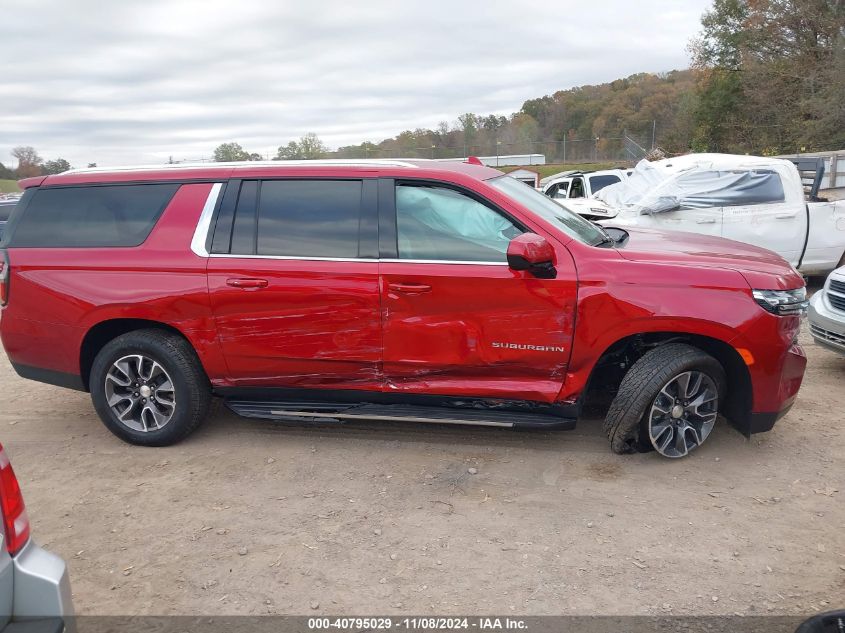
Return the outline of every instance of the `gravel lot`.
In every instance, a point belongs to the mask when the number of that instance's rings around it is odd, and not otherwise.
[[[685,460],[670,461],[653,454],[624,457],[612,455],[596,421],[583,421],[575,432],[516,432],[508,430],[377,424],[315,428],[282,426],[237,418],[222,408],[188,441],[167,449],[142,449],[123,444],[102,427],[86,395],[18,379],[4,357],[0,358],[0,435],[22,483],[36,540],[68,560],[78,614],[596,614],[802,614],[842,606],[845,587],[845,430],[845,360],[816,346],[804,335],[810,366],[796,407],[771,432],[748,441],[722,422],[705,447]]]

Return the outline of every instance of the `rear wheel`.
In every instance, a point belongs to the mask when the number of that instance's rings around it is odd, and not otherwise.
[[[720,403],[724,397],[726,384],[724,370],[716,359],[699,349],[686,344],[670,343],[651,350],[634,363],[624,378],[605,418],[604,428],[611,442],[612,450],[620,454],[653,450],[668,458],[684,457],[706,441],[716,422]]]
[[[112,433],[130,443],[149,446],[163,446],[176,443],[192,432],[205,419],[211,399],[211,392],[208,380],[192,347],[180,336],[159,330],[151,329],[135,331],[119,336],[105,345],[94,360],[89,383],[93,402],[99,416]]]

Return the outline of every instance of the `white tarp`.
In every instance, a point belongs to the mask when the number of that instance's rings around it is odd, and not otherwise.
[[[594,197],[618,209],[641,214],[657,213],[685,208],[694,209],[781,202],[785,199],[783,184],[777,171],[764,165],[754,166],[719,164],[711,160],[692,162],[679,159],[669,159],[661,161],[651,162],[644,160],[639,163],[627,179],[601,189]]]

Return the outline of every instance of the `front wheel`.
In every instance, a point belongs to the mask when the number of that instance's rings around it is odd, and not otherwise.
[[[604,428],[610,439],[612,450],[620,454],[642,451],[655,450],[665,457],[674,458],[684,457],[704,443],[715,425],[720,404],[724,398],[726,381],[723,368],[716,359],[699,349],[687,344],[669,343],[649,351],[634,363],[623,379],[605,419]]]
[[[105,345],[96,357],[92,366],[89,383],[93,404],[102,421],[111,432],[129,443],[150,446],[162,446],[174,444],[190,434],[205,418],[211,401],[211,391],[209,382],[192,347],[180,336],[159,330],[149,329],[135,331],[119,336]]]

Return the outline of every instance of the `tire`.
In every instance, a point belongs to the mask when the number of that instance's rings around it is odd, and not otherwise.
[[[705,441],[715,423],[719,408],[726,394],[726,382],[724,370],[717,360],[698,348],[683,343],[667,343],[649,351],[634,363],[624,377],[607,413],[603,426],[615,453],[622,454],[655,450],[668,457],[682,457]],[[674,404],[668,402],[670,396],[675,395],[687,375],[685,391],[691,388],[700,374],[701,405],[697,396],[694,402],[675,400]],[[662,446],[667,437],[675,438],[681,436],[678,446]],[[650,429],[656,434],[662,428],[666,433],[655,439],[650,436]],[[715,402],[709,398],[715,389]],[[684,409],[677,418],[678,408]],[[668,411],[661,413],[668,406]]]
[[[188,342],[180,336],[156,329],[144,329],[124,334],[107,343],[97,355],[92,366],[89,383],[93,404],[101,420],[112,433],[128,443],[146,446],[165,446],[177,443],[194,431],[206,417],[212,399],[210,383],[194,350]]]

